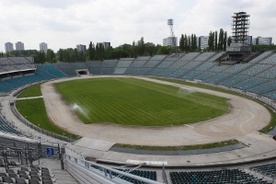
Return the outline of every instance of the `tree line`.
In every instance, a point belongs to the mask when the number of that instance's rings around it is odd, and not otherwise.
[[[46,63],[44,62],[54,63],[58,61],[65,62],[83,62],[93,60],[117,59],[124,58],[135,58],[139,56],[152,56],[158,54],[166,55],[177,52],[179,53],[184,52],[206,52],[204,51],[216,52],[225,51],[232,41],[230,36],[222,28],[218,31],[210,31],[208,36],[208,40],[207,47],[202,49],[198,41],[199,38],[194,34],[189,35],[185,34],[181,34],[178,47],[162,46],[158,44],[157,45],[151,42],[145,42],[143,37],[137,41],[133,41],[131,45],[126,43],[117,47],[104,48],[103,43],[93,43],[91,40],[86,51],[79,51],[75,48],[59,49],[56,53],[52,50],[48,49],[46,53],[35,50],[14,51],[5,54],[1,52],[0,57],[28,57],[30,56],[34,58],[35,63]],[[276,50],[276,45],[255,45],[252,47],[252,51]]]

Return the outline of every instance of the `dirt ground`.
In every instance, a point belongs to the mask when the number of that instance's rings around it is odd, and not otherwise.
[[[220,96],[229,99],[230,108],[228,112],[221,116],[214,119],[190,125],[186,125],[161,127],[151,127],[125,126],[107,123],[89,124],[85,124],[80,121],[71,108],[66,103],[53,87],[53,83],[60,82],[67,80],[83,79],[79,77],[77,78],[63,79],[52,81],[42,84],[41,89],[47,112],[47,113],[51,120],[61,127],[71,132],[88,138],[115,143],[133,144],[140,145],[170,146],[177,145],[183,145],[202,144],[232,139],[237,139],[248,134],[255,133],[269,123],[270,119],[270,113],[262,106],[255,102],[238,96],[199,88],[181,85],[179,84],[141,77],[135,77],[141,79],[173,86],[189,88],[196,91]],[[99,76],[103,78],[108,76]],[[123,78],[127,76],[119,76]]]

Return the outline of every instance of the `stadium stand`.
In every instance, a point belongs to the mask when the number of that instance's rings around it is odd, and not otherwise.
[[[104,60],[102,63],[102,67],[105,68],[113,68],[117,65],[118,61],[119,60]]]
[[[151,57],[146,56],[135,58],[126,58],[118,60],[90,61],[83,63],[79,62],[75,63],[66,63],[60,62],[53,64],[41,64],[36,66],[32,58],[0,58],[0,93],[8,93],[16,89],[38,82],[66,77],[76,77],[76,69],[88,69],[92,75],[111,75],[115,74],[138,75],[170,77],[182,79],[195,80],[242,91],[246,94],[251,93],[258,97],[263,97],[275,102],[276,98],[276,87],[275,83],[276,73],[276,53],[269,51],[260,54],[247,63],[231,65],[220,65],[215,61],[225,53],[215,53],[211,52],[201,53],[197,52],[193,53],[173,54],[168,56],[162,55],[158,55]],[[129,183],[158,183],[156,172],[149,171],[145,171],[141,168],[133,170],[129,169],[125,170],[112,168],[91,162],[87,162],[78,156],[72,156],[69,151],[65,156],[67,171],[79,181],[93,181],[98,178],[98,183]],[[239,169],[230,169],[203,171],[183,171],[170,171],[169,175],[172,183],[269,183],[267,180],[258,178],[252,174]],[[23,168],[11,158],[9,164],[14,165],[13,169],[14,173],[5,169],[6,164],[0,156],[0,182],[27,183],[31,183],[32,177],[32,172],[31,167]],[[249,168],[253,171],[273,179],[275,176],[275,163],[270,164],[260,165]],[[4,117],[0,116],[0,131],[5,133],[23,137],[24,135],[8,123]],[[15,143],[12,141],[1,141],[0,146],[2,151],[4,147],[11,149],[15,147],[23,150],[28,146],[24,143]],[[41,183],[54,183],[55,177],[43,182],[43,168],[38,168],[36,178]],[[34,150],[32,157],[35,160],[38,156],[37,144],[27,144]]]
[[[138,176],[149,179],[155,181],[157,181],[157,176],[155,171],[149,171],[134,169],[136,170],[122,169],[119,168],[118,170],[128,173]],[[119,177],[123,179],[124,180],[129,181],[131,183],[142,183],[137,180],[126,176],[121,176],[117,174],[114,174],[115,177]]]
[[[76,69],[88,69],[92,75],[109,75],[116,74],[139,75],[144,75],[170,77],[183,79],[203,81],[209,83],[248,91],[260,95],[265,94],[264,96],[269,98],[274,96],[272,92],[276,90],[274,86],[275,73],[276,65],[275,64],[276,54],[270,51],[267,51],[259,55],[246,64],[226,65],[219,65],[215,62],[217,58],[221,57],[224,53],[215,53],[211,52],[201,53],[196,52],[192,53],[174,54],[168,56],[162,55],[158,55],[151,57],[146,56],[135,58],[126,58],[118,60],[90,61],[83,63],[79,62],[75,63],[64,63],[60,62],[55,64],[48,64],[38,65],[35,72],[26,74],[7,75],[1,74],[1,82],[0,91],[5,93],[22,86],[26,85],[30,83],[64,77],[72,77],[77,75]],[[6,68],[1,67],[1,71],[9,72],[13,73],[16,65],[19,63],[23,63],[29,66],[34,66],[32,58],[1,58],[0,66],[8,65],[12,67]]]
[[[276,177],[276,163],[270,163],[272,164],[268,164],[256,166],[249,168],[252,170],[256,172],[258,172],[264,175],[274,178]]]
[[[114,70],[114,74],[124,74],[124,73],[131,64],[133,62],[134,58],[124,58],[120,59],[115,69]]]
[[[44,80],[50,80],[55,78],[59,78],[66,77],[66,75],[55,67],[55,65],[49,64],[45,64],[41,65],[38,65],[36,69],[34,69],[30,74],[29,72],[25,73],[21,73],[22,71],[17,70],[17,73],[14,73],[14,71],[9,71],[11,72],[7,78],[6,74],[0,75],[1,78],[0,83],[0,92],[5,93],[9,92],[20,87],[22,87],[33,83],[40,82]]]
[[[195,183],[201,184],[208,183],[253,183],[264,184],[268,183],[267,181],[260,179],[249,174],[241,170],[237,169],[223,169],[225,170],[205,171],[200,171],[180,172],[170,172],[170,176],[172,184],[176,184]]]
[[[127,69],[125,72],[125,74],[132,75],[137,75],[137,74],[142,72],[142,69],[140,72],[140,70],[145,63],[151,58],[149,57],[139,57],[135,59]],[[145,72],[147,71],[143,72],[143,73],[147,73]]]
[[[88,61],[86,64],[89,70],[90,74],[95,75],[100,75],[102,73],[101,70],[102,65],[102,61]]]
[[[65,76],[72,77],[76,76],[76,71],[70,63],[66,63],[60,62],[58,63],[56,63],[55,66],[61,71],[65,74],[67,75]]]
[[[20,136],[24,135],[14,127],[8,122],[0,115],[0,131],[4,133],[7,133],[19,136]]]

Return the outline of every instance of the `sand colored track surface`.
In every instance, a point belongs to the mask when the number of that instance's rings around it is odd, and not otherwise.
[[[244,135],[245,136],[259,135],[258,131],[268,124],[270,120],[270,115],[266,108],[255,102],[241,97],[229,94],[193,87],[142,77],[135,77],[142,79],[173,86],[190,88],[196,91],[211,94],[229,99],[229,109],[227,113],[215,119],[189,125],[172,126],[164,127],[149,127],[127,126],[117,125],[109,123],[87,124],[83,124],[78,118],[70,107],[66,103],[55,89],[52,83],[61,82],[66,80],[83,79],[81,78],[77,78],[63,79],[42,84],[41,88],[48,115],[53,122],[70,132],[92,139],[113,143],[118,143],[144,145],[166,146],[181,145],[202,144],[232,139],[243,140]]]

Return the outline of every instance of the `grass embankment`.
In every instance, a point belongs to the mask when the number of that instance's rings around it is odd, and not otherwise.
[[[185,151],[192,150],[207,149],[216,148],[225,146],[234,145],[239,143],[240,142],[234,139],[232,140],[230,140],[218,142],[207,144],[192,145],[176,146],[149,146],[137,145],[119,144],[115,144],[114,147],[130,149],[142,150],[159,151]]]
[[[45,130],[74,139],[76,139],[80,137],[78,136],[70,133],[60,128],[51,122],[48,117],[46,111],[44,103],[43,98],[38,98],[40,99],[35,99],[21,100],[16,102],[16,107],[20,114],[24,117],[30,122],[39,127]],[[40,89],[40,84],[39,84],[28,88],[21,93],[18,97],[18,98],[29,97],[40,96],[42,95]]]
[[[40,85],[42,84],[36,84],[34,85],[29,87],[22,91],[17,97],[18,98],[34,97],[42,96],[41,90],[40,89]]]
[[[56,87],[62,95],[69,105],[71,105],[81,120],[85,123],[96,123],[107,122],[126,125],[151,126],[161,126],[187,124],[215,118],[216,117],[226,112],[228,108],[228,104],[226,99],[219,97],[193,91],[189,89],[175,87],[132,78],[97,78],[95,79],[89,79],[69,81],[55,84]]]
[[[245,98],[252,100],[264,106],[269,112],[271,116],[271,118],[270,122],[267,126],[260,130],[260,132],[265,133],[267,133],[272,130],[276,127],[276,113],[272,109],[262,102],[258,100],[250,98],[250,97],[243,95],[242,95],[239,93],[223,89],[216,87],[205,85],[203,84],[193,83],[181,80],[174,79],[158,78],[154,78],[156,79],[171,82],[191,86],[208,89],[216,91],[218,91],[244,97]]]

